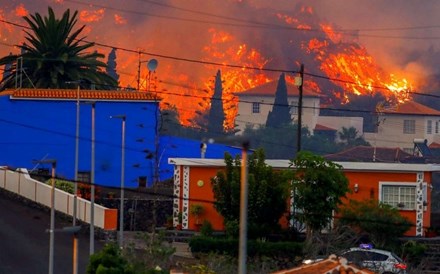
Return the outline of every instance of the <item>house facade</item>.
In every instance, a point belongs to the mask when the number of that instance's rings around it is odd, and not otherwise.
[[[0,165],[15,168],[25,168],[30,171],[45,170],[49,173],[50,166],[36,163],[40,160],[53,159],[57,160],[57,177],[73,180],[75,173],[77,125],[78,127],[78,180],[82,182],[90,182],[92,157],[94,160],[94,181],[96,185],[119,187],[121,183],[122,145],[122,135],[124,135],[124,182],[125,187],[151,186],[156,180],[160,182],[173,177],[173,166],[168,163],[168,157],[201,157],[201,140],[193,140],[158,134],[156,121],[160,121],[159,99],[145,92],[127,91],[69,90],[53,89],[19,89],[0,92],[0,145],[2,153],[0,155]],[[226,150],[233,155],[240,152],[239,148],[217,144],[208,144],[204,151],[205,157],[223,159]],[[120,115],[125,115],[125,123],[124,134],[122,128],[122,120]],[[92,140],[92,127],[95,133],[94,142]],[[92,154],[92,142],[94,144],[94,158]],[[91,114],[94,104],[94,115]]]
[[[235,120],[236,128],[238,130],[238,134],[241,134],[246,127],[256,128],[261,125],[265,125],[269,113],[272,109],[274,104],[278,81],[273,81],[242,92],[234,94],[239,98],[238,109],[238,114]],[[308,127],[312,133],[318,120],[320,105],[320,94],[308,91],[303,91],[302,125]],[[288,101],[293,122],[298,120],[298,112],[299,92],[298,87],[290,83],[286,82]]]
[[[2,151],[0,158],[0,164],[13,167],[26,168],[30,171],[47,168],[49,166],[36,162],[47,159],[55,159],[57,163],[57,176],[73,180],[75,168],[76,139],[78,135],[78,180],[84,182],[91,182],[92,159],[95,165],[94,174],[94,182],[99,185],[112,186],[120,186],[121,178],[122,150],[122,134],[125,138],[125,187],[135,187],[153,181],[151,169],[151,159],[147,159],[145,150],[155,151],[155,140],[156,114],[158,110],[158,101],[152,94],[130,91],[115,91],[44,89],[18,89],[1,92],[0,97],[0,111],[1,115],[0,126],[0,144]],[[120,115],[125,115],[125,124],[124,135],[122,128],[123,123]],[[92,145],[94,145],[94,157],[92,153]],[[80,117],[77,121],[77,112]]]
[[[402,215],[408,218],[414,225],[408,233],[408,236],[423,236],[426,228],[431,225],[431,193],[434,173],[440,172],[440,166],[431,164],[374,163],[348,162],[336,162],[343,167],[343,171],[349,181],[349,186],[352,192],[347,194],[347,198],[361,201],[367,199],[375,199],[396,207]],[[170,163],[174,165],[174,204],[173,208],[174,225],[178,224],[179,220],[178,216],[182,215],[182,228],[187,229],[196,229],[195,217],[190,215],[190,209],[193,204],[201,204],[204,208],[204,212],[201,218],[210,222],[215,230],[224,230],[222,215],[218,214],[214,207],[214,197],[211,186],[211,180],[219,170],[224,170],[225,166],[224,161],[215,159],[185,158],[170,158]],[[289,160],[267,160],[266,164],[280,170],[289,168]],[[292,220],[279,220],[283,223],[288,223]]]
[[[372,146],[385,147],[398,147],[409,153],[413,153],[414,149],[414,140],[417,139],[426,140],[428,145],[434,142],[440,142],[440,111],[428,107],[413,101],[408,101],[393,108],[380,110],[379,111],[377,133],[364,133],[365,140],[369,142]]]

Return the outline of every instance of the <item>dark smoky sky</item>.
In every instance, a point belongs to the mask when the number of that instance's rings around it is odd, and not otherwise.
[[[293,15],[300,5],[312,6],[314,20],[333,24],[337,29],[346,30],[357,34],[357,41],[367,49],[385,71],[411,75],[416,79],[439,73],[440,45],[440,0],[409,1],[395,0],[311,0],[304,1],[288,0],[269,1],[265,0],[171,0],[167,1],[155,0],[26,0],[22,1],[0,0],[0,19],[25,24],[20,15],[23,10],[32,13],[39,12],[46,15],[49,4],[60,14],[67,8],[82,11],[80,23],[87,25],[86,33],[89,40],[119,47],[137,50],[141,49],[152,53],[199,60],[204,59],[203,49],[211,43],[210,29],[223,30],[234,35],[238,41],[246,41],[250,47],[263,48],[267,58],[275,60],[290,59],[282,42],[296,39],[294,31],[281,30],[275,26],[280,24],[277,14]],[[6,24],[0,24],[0,55],[16,50],[9,45],[20,43],[23,39],[22,29]],[[179,77],[179,70],[196,79],[198,74],[203,74],[204,67],[198,64],[167,60],[160,60],[160,66],[166,71],[176,68],[176,77]],[[133,84],[134,75],[138,58],[136,54],[118,53],[118,68],[128,76],[127,84]],[[291,69],[284,63],[270,65],[282,69]],[[107,54],[108,48],[99,49]]]

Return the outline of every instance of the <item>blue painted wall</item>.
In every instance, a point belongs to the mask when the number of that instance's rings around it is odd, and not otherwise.
[[[200,158],[200,141],[166,136],[161,136],[155,141],[155,127],[157,103],[149,102],[97,101],[95,111],[95,183],[99,185],[112,186],[120,186],[121,166],[121,149],[122,123],[121,119],[110,119],[111,115],[126,114],[125,153],[125,186],[130,187],[138,187],[138,178],[145,175],[149,186],[154,182],[156,173],[161,181],[172,178],[173,166],[168,164],[168,157]],[[40,167],[50,168],[50,165],[36,165],[32,160],[57,159],[57,176],[69,179],[74,179],[76,122],[76,101],[34,100],[11,100],[6,94],[0,97],[0,165],[32,169]],[[80,107],[80,124],[79,171],[91,171],[91,105],[82,103]],[[206,158],[223,158],[225,150],[234,155],[240,153],[240,149],[217,144],[209,144],[206,153]],[[158,148],[156,155],[155,151],[156,144]],[[157,160],[153,157],[157,155]]]

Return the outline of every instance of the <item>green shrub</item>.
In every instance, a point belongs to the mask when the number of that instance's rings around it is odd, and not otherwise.
[[[72,194],[74,194],[74,183],[69,181],[58,179],[56,179],[55,182],[55,186],[56,188]],[[51,185],[52,183],[52,179],[50,179],[46,181],[46,184]]]
[[[90,256],[89,262],[87,266],[87,274],[117,273],[126,274],[134,274],[133,266],[128,263],[126,259],[122,257],[121,251],[117,245],[113,244],[107,244],[101,251],[94,254]]]
[[[425,254],[426,249],[427,251],[427,247],[425,244],[419,243],[415,241],[408,241],[402,245],[402,256],[405,260],[405,261],[413,266],[418,266],[421,262]]]
[[[213,228],[211,222],[207,221],[209,220],[204,220],[201,226],[200,231],[201,235],[204,236],[212,236],[213,232]]]
[[[297,256],[302,256],[303,243],[293,242],[267,242],[251,240],[252,241],[248,241],[248,257],[258,256],[260,257],[264,256],[274,258],[288,258],[293,259]],[[238,251],[239,241],[235,239],[217,238],[198,236],[200,237],[194,237],[190,240],[189,245],[193,253],[208,253],[212,252],[220,254],[226,254],[232,256],[238,256]]]

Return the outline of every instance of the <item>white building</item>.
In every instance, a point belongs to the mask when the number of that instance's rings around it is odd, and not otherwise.
[[[409,153],[413,153],[415,139],[426,139],[428,145],[434,142],[440,142],[440,111],[428,107],[413,101],[408,101],[392,109],[386,109],[381,112],[378,118],[378,128],[377,133],[364,133],[365,138],[372,146],[383,147],[398,147]]]
[[[261,125],[265,125],[269,113],[272,109],[274,104],[278,81],[273,81],[239,93],[234,94],[239,97],[238,114],[235,120],[236,128],[238,130],[238,135],[242,133],[246,126],[256,128]],[[308,127],[312,133],[318,121],[320,106],[320,94],[308,91],[303,91],[303,100],[302,123],[304,127]],[[290,111],[293,121],[297,121],[298,117],[298,113],[299,91],[297,86],[286,82],[288,99],[288,103],[290,107]]]

